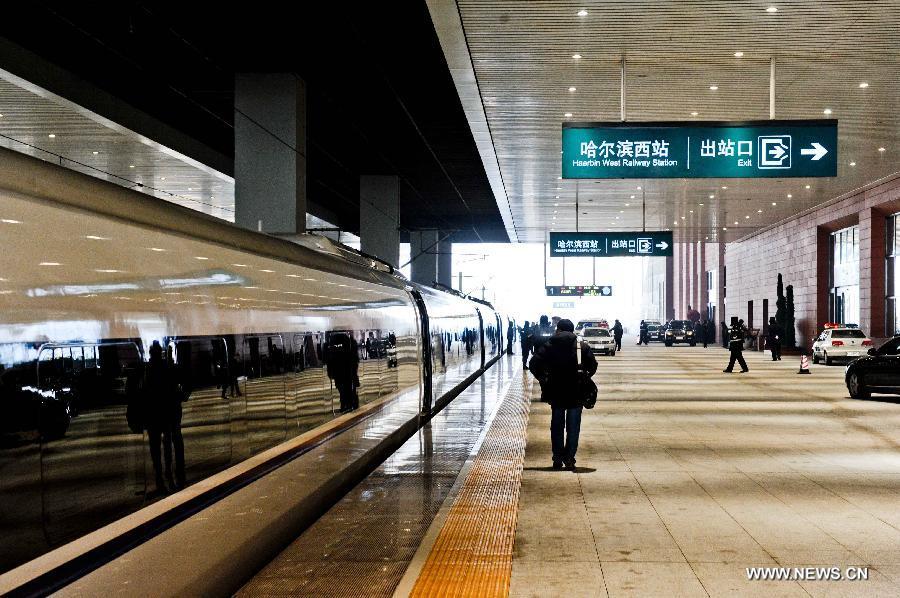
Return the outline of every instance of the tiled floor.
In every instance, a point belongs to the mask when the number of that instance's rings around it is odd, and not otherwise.
[[[747,374],[722,374],[728,355],[722,348],[635,346],[632,339],[616,357],[600,357],[597,379],[601,395],[596,408],[584,414],[577,473],[550,471],[549,407],[537,401],[539,389],[534,385],[510,590],[513,596],[900,596],[900,399],[883,397],[864,402],[850,400],[843,384],[843,367],[813,366],[812,376],[797,375],[798,356],[773,364],[767,354],[746,352],[751,371]],[[869,567],[869,581],[748,581],[747,566]]]

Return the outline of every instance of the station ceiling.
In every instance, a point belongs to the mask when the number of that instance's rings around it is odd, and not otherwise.
[[[91,169],[103,169],[112,179],[152,186],[171,201],[173,196],[227,219],[234,207],[230,163],[233,158],[233,73],[244,71],[294,72],[307,82],[308,142],[307,154],[309,211],[350,231],[359,230],[359,175],[396,173],[402,179],[400,203],[401,229],[437,228],[453,233],[453,241],[506,241],[508,237],[423,0],[410,2],[354,3],[352,9],[302,3],[293,5],[262,4],[235,11],[221,5],[176,2],[20,3],[6,10],[0,29],[1,37],[204,146],[203,154],[226,157],[224,167],[175,146],[175,151],[211,167],[221,176],[185,171],[184,166],[140,145],[148,140],[165,147],[164,140],[154,139],[154,128],[132,127],[133,137],[124,139],[70,105],[57,106],[70,95],[66,80],[52,79],[43,85],[44,95],[0,80],[0,135],[9,134],[8,144],[32,143],[34,155],[62,155]],[[0,57],[0,67],[27,82],[47,73],[4,52]],[[46,125],[64,132],[51,139]],[[98,117],[108,117],[104,110],[91,108]]]
[[[642,225],[642,199],[646,199],[646,226],[653,229],[673,229],[680,240],[730,241],[900,172],[900,0],[834,0],[604,1],[428,0],[449,62],[463,52],[469,57],[518,239],[541,242],[549,230],[575,230],[577,185],[580,230],[639,229]],[[630,121],[649,121],[768,120],[770,61],[776,62],[775,115],[777,119],[836,118],[839,122],[838,177],[831,178],[560,181],[560,130],[563,121],[620,121],[621,61],[626,60],[626,118]],[[460,36],[446,35],[456,11]]]

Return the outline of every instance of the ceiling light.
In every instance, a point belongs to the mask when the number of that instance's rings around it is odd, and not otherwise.
[[[770,6],[766,8],[766,12],[773,13],[777,12],[778,10],[778,8],[774,6]]]
[[[63,264],[56,262],[55,262],[42,262],[38,265],[43,266],[59,266]]]
[[[133,165],[129,165],[129,168],[133,168],[132,169],[136,167],[132,164]]]
[[[554,207],[558,207],[559,205],[558,203],[554,203]]]
[[[581,10],[579,10],[577,14],[579,17],[583,17],[587,16],[588,13],[587,10],[583,9]]]
[[[121,270],[111,269],[95,269],[95,272],[102,273],[117,273],[121,272]]]
[[[776,206],[777,204],[776,202],[772,202],[771,204],[772,206]]]
[[[275,271],[268,269],[262,269],[259,271],[269,273],[274,273]]]
[[[883,147],[879,147],[878,150],[880,152],[885,152],[886,150],[887,149]]]
[[[673,224],[677,225],[678,223],[678,221],[674,221]]]
[[[628,203],[624,204],[626,207],[629,207],[630,205],[631,204]]]
[[[636,196],[634,195],[632,195],[631,194],[630,199],[635,199]]]
[[[235,263],[231,265],[233,266],[236,267],[249,267],[245,264]]]
[[[722,229],[723,231],[727,231],[727,227],[723,227]]]
[[[722,186],[721,189],[726,190],[729,188],[726,186]]]
[[[560,197],[558,194],[556,197],[555,195],[555,199],[559,199]]]
[[[582,58],[582,56],[581,55],[576,53],[572,55],[572,58],[577,60]]]
[[[0,114],[0,118],[4,117],[3,116],[3,114]]]
[[[694,117],[698,116],[698,112],[692,112],[689,114],[693,117]]]
[[[792,194],[787,194],[787,198],[792,198]]]
[[[570,118],[572,117],[572,113],[565,113],[564,116],[566,118]]]
[[[576,87],[572,86],[573,87],[569,87],[568,90],[570,92],[574,92],[576,91]]]
[[[744,54],[742,51],[738,51],[734,53],[734,55],[736,58],[740,58],[744,56]]]
[[[680,220],[684,220],[686,218],[683,216],[679,217],[682,219]]]
[[[164,252],[167,250],[163,248],[151,247],[150,250],[156,252]]]
[[[0,222],[7,224],[21,224],[22,222],[18,220],[12,219],[0,219]]]
[[[714,199],[714,195],[712,193],[710,196],[709,194],[709,199]]]
[[[736,222],[735,220],[734,225],[738,225],[739,224],[737,220]]]
[[[635,189],[640,190],[643,188],[640,186],[639,186]]]
[[[689,213],[694,213],[694,211],[693,210],[689,210]]]
[[[206,257],[200,256],[195,256],[195,259],[200,260],[207,260],[210,258]]]
[[[56,135],[51,133],[51,134],[48,135],[49,139],[50,137],[51,139],[56,137]]]
[[[98,155],[99,153],[99,151],[93,151],[92,154],[94,155]]]
[[[556,210],[554,210],[554,214],[558,213],[558,211]]]
[[[759,209],[758,208],[757,213],[762,213],[762,211],[763,210]]]
[[[85,237],[86,239],[95,240],[110,240],[109,238],[95,235],[86,235]]]
[[[864,89],[869,87],[869,84],[866,82],[862,82],[859,84],[859,88],[863,88]]]
[[[855,160],[854,162],[850,162],[849,165],[851,166],[855,166],[856,164]]]
[[[810,189],[810,185],[807,184],[805,187],[806,189]]]
[[[745,219],[749,219],[750,217],[751,216],[747,215],[746,214]]]
[[[620,212],[620,214],[624,213],[624,210],[620,210],[619,214]]]
[[[718,90],[718,86],[716,85],[712,85],[708,88],[713,91],[714,91]]]
[[[702,203],[697,204],[700,206],[704,206],[706,204]]]
[[[188,187],[188,191],[192,191],[193,189],[192,187]]]
[[[823,112],[825,115],[829,115],[832,114],[832,109],[828,108],[827,108],[823,110]]]

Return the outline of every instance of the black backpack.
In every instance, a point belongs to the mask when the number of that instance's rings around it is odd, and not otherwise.
[[[596,403],[598,394],[598,389],[591,377],[582,367],[582,354],[580,341],[576,338],[574,345],[577,366],[576,375],[576,390],[579,400],[585,409],[593,409]]]

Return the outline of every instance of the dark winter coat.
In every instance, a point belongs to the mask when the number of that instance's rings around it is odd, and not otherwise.
[[[554,336],[547,338],[546,342],[537,347],[529,365],[530,370],[541,383],[542,393],[542,401],[550,403],[553,408],[571,408],[581,406],[576,390],[577,362],[575,348],[578,337],[572,332],[557,332]],[[582,369],[591,376],[597,371],[597,363],[587,343],[580,342]]]
[[[621,338],[623,334],[623,328],[621,324],[622,323],[616,323],[612,328],[614,338]]]

